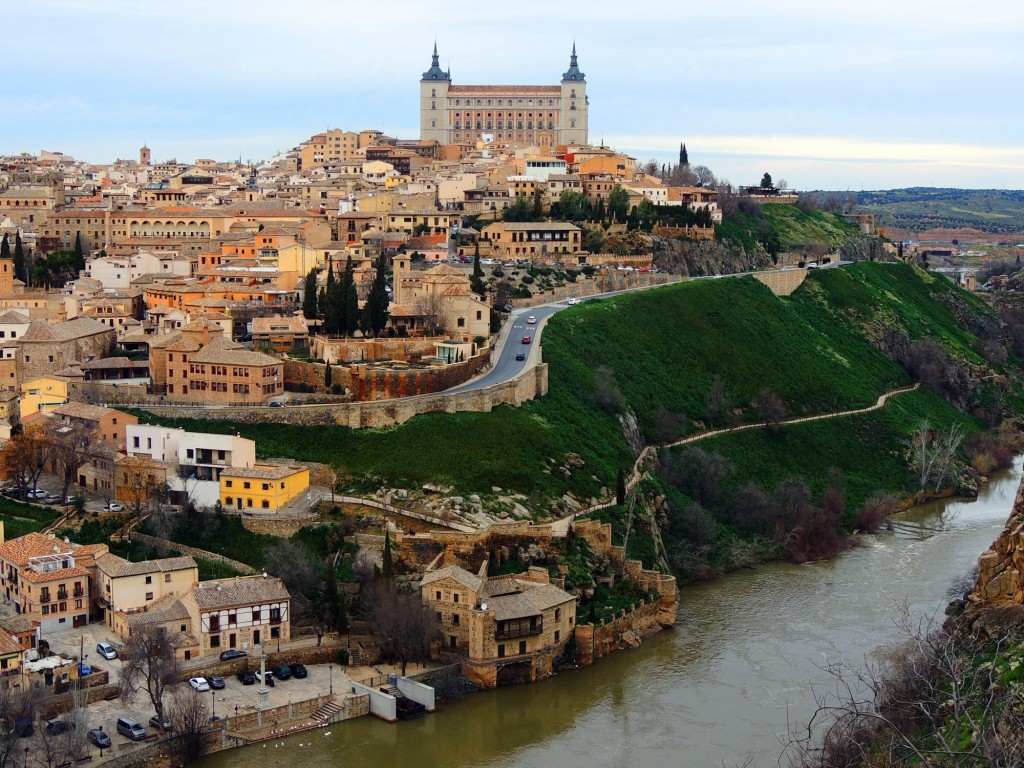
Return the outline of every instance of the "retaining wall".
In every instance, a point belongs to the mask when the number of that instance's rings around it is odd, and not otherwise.
[[[569,283],[546,292],[536,294],[526,299],[514,299],[510,302],[513,307],[531,307],[555,301],[561,301],[572,298],[583,298],[603,293],[640,287],[669,284],[684,281],[686,277],[664,273],[645,273],[634,271],[609,269],[598,272],[592,279],[578,279],[573,283]]]
[[[417,415],[433,412],[488,412],[503,404],[518,406],[527,401],[548,393],[548,367],[546,363],[540,363],[513,380],[477,390],[450,394],[440,393],[401,400],[324,404],[280,408],[252,407],[197,408],[178,405],[163,406],[150,403],[140,403],[139,407],[165,417],[231,421],[247,423],[284,423],[309,426],[340,425],[355,429],[384,427],[402,424]]]
[[[253,567],[218,554],[184,545],[179,543],[132,531],[129,536],[130,540],[139,541],[153,546],[176,550],[183,555],[189,555],[226,564],[243,573],[251,575],[257,572]]]
[[[384,693],[377,689],[352,681],[350,687],[353,694],[358,695],[363,694],[369,696],[369,712],[389,722],[397,722],[397,699],[393,696]]]

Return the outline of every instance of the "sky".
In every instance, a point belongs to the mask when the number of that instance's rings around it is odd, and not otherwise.
[[[156,160],[266,160],[327,128],[376,129],[404,138],[418,138],[418,81],[429,64],[434,40],[455,84],[558,84],[575,40],[590,99],[590,137],[645,161],[671,162],[685,140],[691,164],[705,165],[734,184],[757,184],[765,171],[795,189],[879,189],[912,186],[1024,189],[1024,1],[864,0],[773,0],[578,2],[523,0],[507,3],[304,0],[0,0],[6,70],[0,79],[0,154],[54,150],[97,164],[134,156],[145,142]]]

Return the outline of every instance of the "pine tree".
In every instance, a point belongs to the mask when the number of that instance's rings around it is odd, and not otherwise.
[[[328,361],[325,368],[324,381],[325,388],[329,390],[332,385],[332,379],[331,366]]]
[[[8,236],[5,232],[3,236],[2,242],[0,242],[0,259],[6,260],[11,258],[11,250]]]
[[[394,564],[391,550],[390,535],[389,530],[386,528],[381,570],[383,578],[390,579],[394,578]]]
[[[81,236],[80,232],[76,232],[76,237],[74,245],[74,262],[73,269],[75,270],[76,274],[85,268],[85,262],[83,249],[81,241]]]
[[[13,259],[13,265],[15,277],[21,280],[25,285],[29,285],[24,252],[20,234],[20,230],[16,234],[15,247]]]
[[[318,300],[316,284],[316,270],[314,268],[310,270],[305,279],[303,302],[302,309],[304,317],[308,320],[312,320],[316,318],[318,313]]]
[[[625,471],[620,467],[617,474],[616,487],[616,503],[621,506],[625,503],[626,494]]]

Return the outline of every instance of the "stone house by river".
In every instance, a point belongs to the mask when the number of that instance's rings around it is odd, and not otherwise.
[[[487,689],[509,682],[532,681],[552,675],[555,659],[562,654],[574,631],[577,598],[552,584],[547,569],[532,567],[525,573],[486,578],[487,561],[475,575],[457,565],[450,565],[426,573],[421,583],[422,600],[435,611],[442,628],[442,650],[464,654],[463,673],[471,681]]]

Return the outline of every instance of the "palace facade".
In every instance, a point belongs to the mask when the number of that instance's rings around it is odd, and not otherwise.
[[[544,147],[563,145],[584,145],[588,143],[588,102],[585,77],[578,67],[575,43],[570,58],[570,65],[558,85],[453,85],[450,72],[441,69],[435,43],[431,68],[424,72],[420,84],[421,140],[438,142],[442,144],[469,143],[485,140],[526,143]]]

